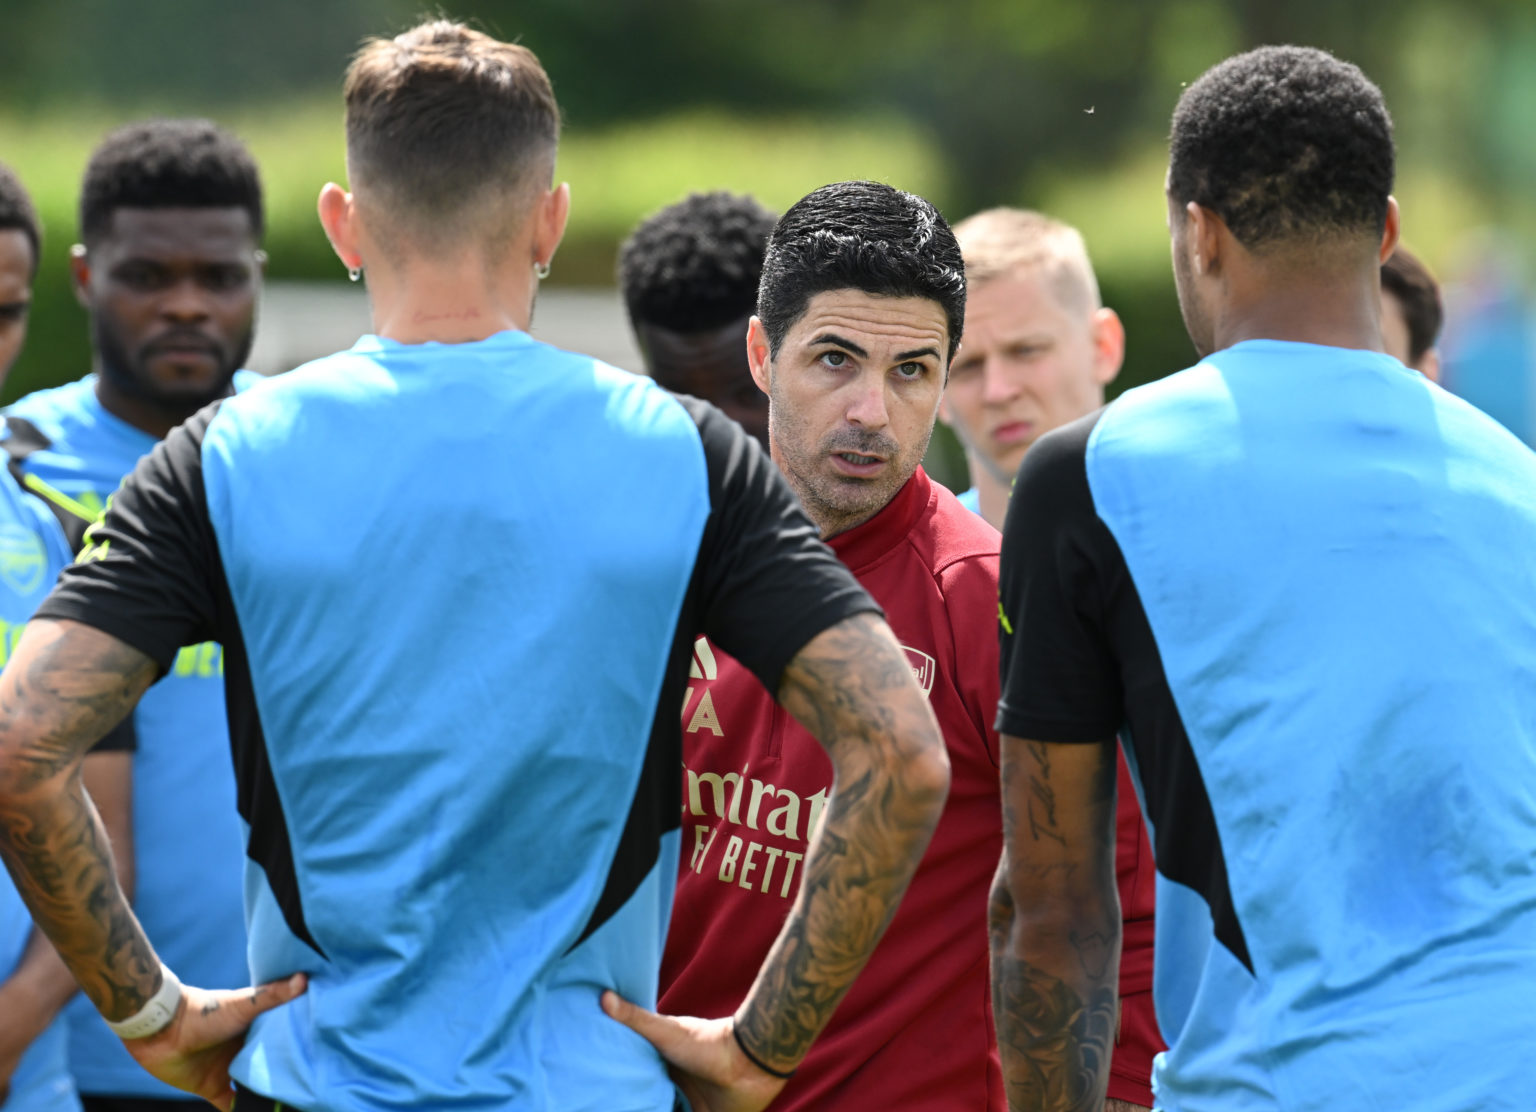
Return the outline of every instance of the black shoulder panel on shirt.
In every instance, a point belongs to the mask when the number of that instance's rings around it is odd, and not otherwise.
[[[1120,547],[1097,511],[1087,473],[1087,448],[1102,410],[1045,435],[1030,449],[1020,469],[1004,530],[1000,590],[1005,622],[1001,637],[1002,688],[998,731],[1048,742],[1096,742],[1118,732],[1133,751],[1154,838],[1156,869],[1165,877],[1198,893],[1209,907],[1216,938],[1252,973],[1252,959],[1233,903],[1222,843],[1200,767],[1173,697],[1150,625]]]

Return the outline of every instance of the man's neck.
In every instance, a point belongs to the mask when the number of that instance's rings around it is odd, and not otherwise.
[[[1011,482],[1005,483],[997,479],[989,469],[973,464],[971,471],[978,494],[978,504],[982,517],[997,530],[1002,529],[1010,494]]]
[[[98,401],[108,413],[158,440],[164,439],[170,431],[190,417],[203,407],[203,403],[181,406],[169,406],[123,391],[98,370],[95,390]]]
[[[490,271],[479,258],[440,262],[417,260],[399,268],[375,271],[369,275],[369,290],[375,334],[403,344],[475,342],[507,330],[527,331],[530,326],[535,287],[531,266],[505,266]]]
[[[1271,281],[1255,286],[1247,297],[1235,298],[1213,331],[1217,351],[1247,340],[1266,339],[1383,352],[1380,317],[1380,295],[1373,276],[1365,276],[1349,273],[1332,278],[1314,273],[1293,275],[1294,280]]]

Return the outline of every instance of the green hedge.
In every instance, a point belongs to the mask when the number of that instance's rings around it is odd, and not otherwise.
[[[693,113],[611,131],[567,130],[558,175],[572,184],[573,206],[569,231],[555,263],[555,282],[583,286],[611,284],[617,246],[638,219],[693,189],[723,188],[749,192],[780,209],[821,183],[853,177],[872,177],[924,194],[944,208],[952,187],[944,164],[928,136],[897,118],[825,120],[759,119]],[[1128,331],[1128,358],[1115,392],[1191,363],[1193,355],[1178,313],[1170,272],[1162,186],[1163,153],[1152,148],[1107,173],[1045,177],[1024,196],[998,200],[1033,205],[1082,227],[1108,303],[1120,311]],[[91,149],[106,129],[127,118],[99,109],[0,119],[0,159],[14,166],[33,191],[45,224],[45,241],[29,347],[5,385],[4,398],[76,377],[88,368],[85,318],[69,291],[66,258],[77,229],[74,210],[80,174]],[[339,104],[302,102],[223,120],[248,142],[262,166],[267,198],[269,273],[274,279],[341,279],[341,271],[320,230],[313,209],[320,184],[344,176]],[[1401,188],[1406,238],[1433,260],[1446,250],[1469,212],[1487,212],[1487,205],[1442,172],[1403,171]]]

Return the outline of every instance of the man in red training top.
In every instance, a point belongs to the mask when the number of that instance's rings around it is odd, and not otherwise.
[[[996,638],[998,534],[920,470],[966,312],[964,266],[954,235],[930,203],[882,184],[847,181],[817,190],[789,209],[770,236],[758,306],[746,337],[752,376],[768,397],[770,451],[831,547],[884,609],[941,726],[951,761],[951,794],[932,843],[882,942],[773,1109],[1002,1111],[1005,1107],[989,1001],[986,902],[1002,844],[996,736],[992,726],[999,689]],[[833,784],[831,768],[821,749],[743,666],[701,637],[683,713],[685,760],[680,878],[661,973],[661,1013],[706,1016],[729,1013],[746,993],[800,886],[802,862]]]

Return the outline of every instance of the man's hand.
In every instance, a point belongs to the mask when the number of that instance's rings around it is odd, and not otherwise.
[[[761,1112],[786,1085],[786,1081],[765,1072],[744,1056],[732,1032],[733,1019],[704,1020],[693,1018],[662,1016],[625,1001],[612,991],[603,993],[601,1001],[604,1012],[650,1041],[672,1068],[671,1073],[696,1112]]]
[[[272,982],[251,989],[210,991],[184,985],[181,1004],[171,1024],[150,1037],[123,1041],[126,1048],[144,1069],[168,1084],[201,1097],[227,1112],[232,1108],[234,1095],[228,1068],[244,1044],[245,1033],[256,1016],[291,1001],[305,991],[307,980],[301,973],[284,980]]]

